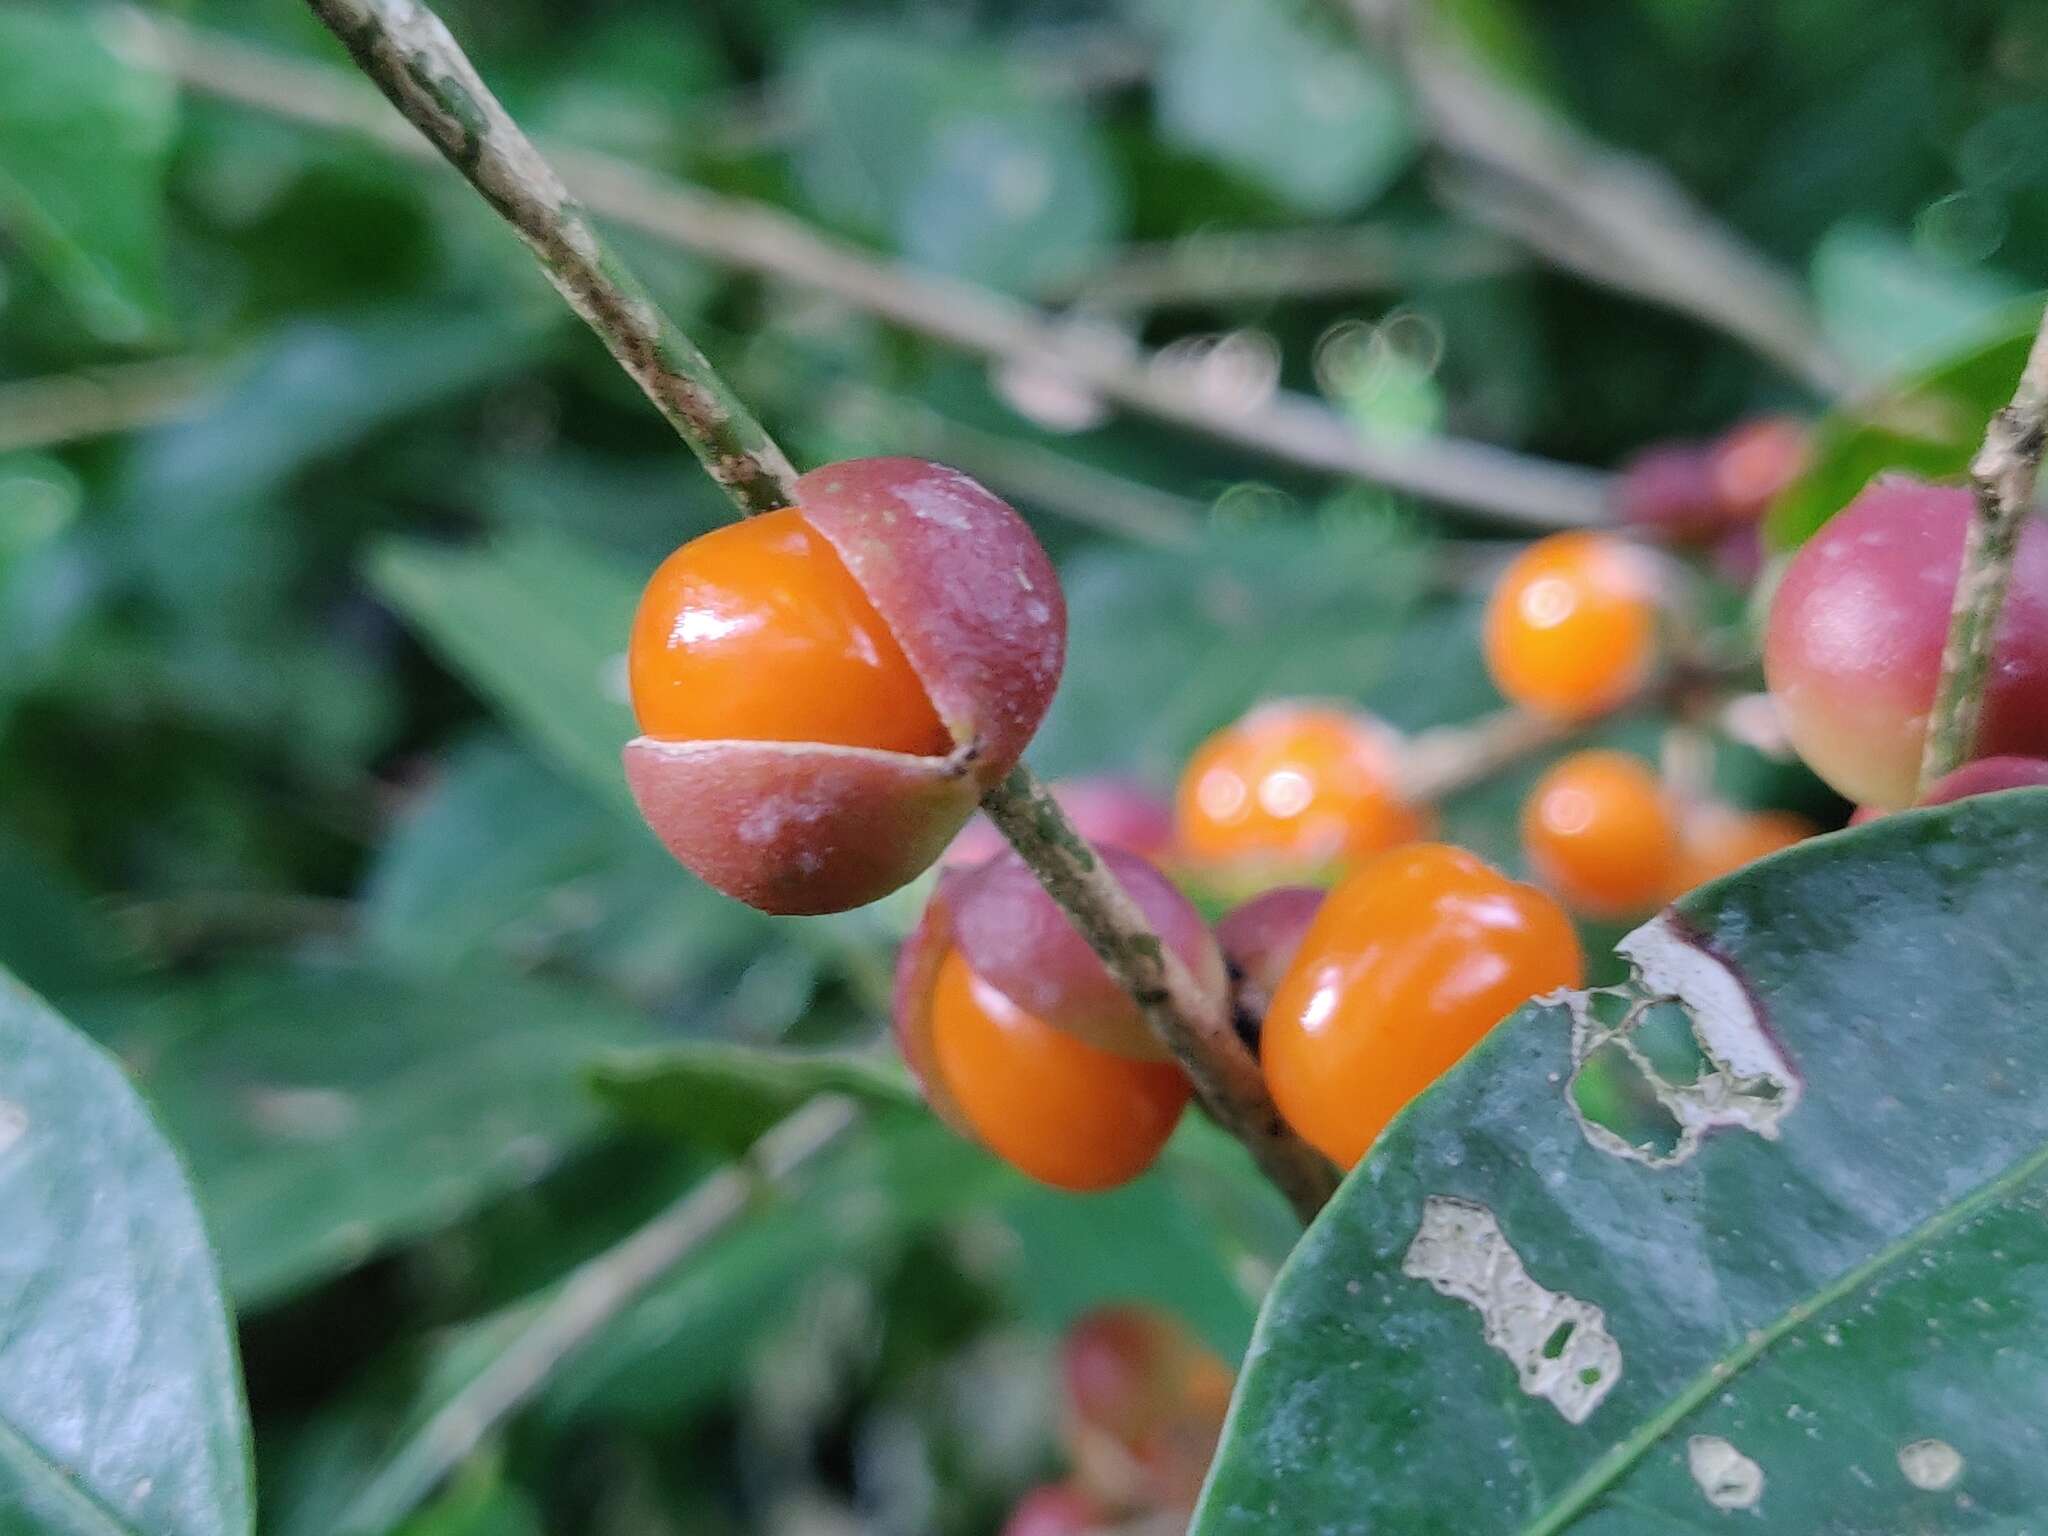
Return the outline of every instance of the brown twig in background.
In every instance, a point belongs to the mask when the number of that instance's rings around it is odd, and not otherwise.
[[[585,206],[626,228],[737,268],[811,289],[919,334],[1000,362],[1053,372],[1126,408],[1304,468],[1369,480],[1435,503],[1515,526],[1544,529],[1598,522],[1605,517],[1607,475],[1458,438],[1423,437],[1381,441],[1366,436],[1319,400],[1282,391],[1256,402],[1220,401],[1115,335],[1064,323],[994,292],[951,278],[909,269],[821,235],[801,220],[768,205],[722,196],[607,156],[566,150],[555,155],[564,181]],[[335,73],[173,23],[159,15],[122,11],[136,56],[152,60],[191,88],[283,118],[364,135],[393,152],[420,158],[432,152],[404,124]]]
[[[794,474],[780,450],[703,357],[592,232],[551,168],[487,89],[445,27],[420,0],[306,0],[369,75],[526,241],[557,286],[714,474],[743,515],[795,500],[781,488]],[[1252,1060],[1230,1030],[1219,999],[1214,1008],[1026,768],[1020,767],[981,803],[1118,981],[1125,985],[1191,1078],[1213,1116],[1242,1142],[1306,1220],[1335,1188],[1334,1171],[1284,1128]]]
[[[1794,281],[1701,206],[1663,171],[1646,161],[1597,142],[1486,72],[1411,0],[1331,0],[1367,43],[1403,69],[1429,133],[1458,168],[1445,190],[1459,210],[1525,244],[1562,267],[1704,322],[1734,337],[1828,398],[1842,393],[1854,383],[1847,367],[1822,335]]]
[[[2020,539],[2030,517],[2044,453],[2048,453],[2048,311],[2043,319],[2010,403],[1990,417],[1983,443],[1969,466],[1975,502],[1956,586],[1940,675],[1927,731],[1920,777],[1921,790],[1971,757],[1981,718],[1992,653]]]
[[[213,368],[181,359],[117,365],[67,374],[0,384],[0,453],[45,447],[101,435],[125,432],[173,420],[195,409],[216,376]]]

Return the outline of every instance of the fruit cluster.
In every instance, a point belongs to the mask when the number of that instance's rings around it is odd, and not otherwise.
[[[1069,1470],[1066,1478],[1026,1493],[1002,1528],[1002,1536],[1104,1536],[1113,1529],[1169,1530],[1183,1527],[1192,1511],[1224,1420],[1234,1382],[1230,1367],[1166,1313],[1135,1306],[1110,1306],[1087,1313],[1069,1326],[1059,1359],[1060,1430]]]
[[[801,477],[796,505],[693,540],[655,572],[633,626],[628,672],[643,736],[626,748],[627,778],[649,822],[677,856],[721,889],[772,912],[830,912],[876,899],[940,862],[941,872],[898,964],[893,1013],[902,1054],[943,1120],[1032,1177],[1069,1190],[1105,1189],[1143,1173],[1172,1135],[1194,1090],[1186,1073],[1022,859],[972,816],[976,802],[1014,766],[1050,702],[1064,655],[1064,603],[1050,562],[1015,512],[967,478],[919,460],[881,459],[835,465]],[[1799,817],[1742,810],[1666,784],[1646,762],[1616,750],[1578,750],[1551,763],[1522,804],[1521,840],[1530,886],[1431,836],[1429,809],[1413,802],[1400,734],[1352,707],[1276,699],[1224,727],[1192,753],[1171,805],[1122,780],[1073,780],[1054,793],[1209,1007],[1234,1013],[1284,1120],[1342,1167],[1356,1164],[1393,1117],[1520,1002],[1581,981],[1582,957],[1572,918],[1628,920],[1813,833]],[[1972,498],[1965,492],[1887,479],[1862,492],[1788,563],[1771,603],[1763,666],[1785,732],[1806,763],[1870,814],[1911,803]],[[1640,698],[1664,665],[1677,564],[1628,534],[1582,531],[1536,540],[1506,568],[1485,604],[1483,657],[1501,693],[1527,713],[1568,729]],[[1619,479],[1626,521],[1676,543],[1749,528],[1804,455],[1803,432],[1771,421],[1639,458]],[[2021,540],[1978,741],[1981,758],[1932,790],[1933,799],[2048,779],[2048,534],[2031,525]],[[1236,907],[1212,930],[1180,882]]]

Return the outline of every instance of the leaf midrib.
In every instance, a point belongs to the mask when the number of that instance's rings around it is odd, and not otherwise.
[[[1749,1332],[1739,1346],[1716,1359],[1654,1415],[1595,1462],[1561,1492],[1549,1511],[1519,1530],[1516,1536],[1555,1536],[1617,1482],[1685,1418],[1765,1354],[1775,1343],[1837,1302],[1859,1290],[1877,1276],[1946,1235],[2048,1167],[2048,1143],[1855,1266],[1806,1299],[1789,1308],[1766,1327]]]
[[[97,1494],[61,1465],[7,1415],[0,1415],[0,1468],[16,1467],[45,1487],[55,1489],[67,1507],[81,1517],[80,1530],[90,1530],[110,1536],[136,1536],[137,1528],[120,1520]]]

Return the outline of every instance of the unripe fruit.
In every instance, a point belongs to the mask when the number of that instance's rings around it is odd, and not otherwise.
[[[1283,886],[1269,889],[1231,909],[1217,924],[1215,932],[1235,984],[1240,1030],[1255,1048],[1257,1035],[1273,993],[1295,956],[1327,894],[1321,887]]]
[[[838,912],[884,896],[928,867],[972,813],[979,796],[1013,767],[1049,705],[1064,660],[1065,609],[1055,573],[1032,533],[1008,506],[958,472],[913,459],[881,458],[833,464],[799,477],[797,506],[710,533],[678,550],[657,572],[636,615],[627,671],[643,734],[624,749],[626,776],[643,816],[674,855],[717,889],[771,913]]]
[[[1689,442],[1655,444],[1623,463],[1615,473],[1611,498],[1616,522],[1649,536],[1677,543],[1709,542],[1727,528],[1730,520],[1715,473],[1715,456],[1707,445]]]
[[[1679,854],[1677,822],[1668,797],[1656,774],[1640,760],[1622,752],[1595,750],[1572,754],[1552,766],[1535,785],[1521,811],[1521,835],[1528,862],[1539,880],[1574,909],[1596,918],[1625,918],[1653,908],[1667,895]]]
[[[1810,458],[1812,434],[1807,424],[1793,417],[1775,416],[1754,419],[1730,430],[1708,449],[1716,496],[1729,518],[1736,523],[1755,523],[1806,468]]]
[[[1027,1493],[1013,1509],[1001,1530],[1001,1536],[1095,1536],[1113,1524],[1113,1516],[1084,1491],[1071,1484],[1046,1484]]]
[[[1655,661],[1658,615],[1656,574],[1647,553],[1615,535],[1581,531],[1553,535],[1536,541],[1512,562],[1491,594],[1484,615],[1483,642],[1488,672],[1504,697],[1536,713],[1559,719],[1585,718],[1623,702],[1644,683]]]
[[[1817,834],[1818,828],[1800,816],[1784,811],[1747,811],[1724,805],[1709,805],[1692,808],[1681,825],[1679,856],[1674,869],[1669,895],[1674,898],[1745,867],[1766,856]]]
[[[1419,835],[1421,820],[1399,797],[1400,740],[1389,728],[1365,715],[1333,706],[1297,701],[1279,701],[1262,705],[1209,738],[1191,757],[1179,785],[1175,814],[1181,848],[1194,861],[1265,868],[1304,869],[1372,855]]]
[[[1061,1350],[1061,1378],[1066,1398],[1065,1435],[1077,1476],[1098,1498],[1118,1507],[1186,1508],[1193,1504],[1225,1418],[1234,1381],[1231,1369],[1173,1318],[1149,1307],[1109,1306],[1088,1313],[1071,1325]]]
[[[2014,756],[1993,756],[1970,762],[1943,776],[1930,786],[1918,803],[1923,806],[1936,806],[1980,794],[2016,788],[2048,785],[2048,759]]]
[[[893,1013],[899,1047],[936,1113],[949,1124],[1041,1181],[1072,1189],[1105,1188],[1141,1173],[1170,1135],[1192,1088],[1152,1033],[1137,1005],[1118,985],[1015,853],[1006,853],[971,871],[947,870],[899,959]],[[1227,985],[1221,954],[1199,913],[1157,869],[1123,850],[1099,849],[1097,854],[1201,988],[1220,1001]]]
[[[1789,564],[1772,600],[1764,649],[1765,674],[1791,742],[1807,765],[1846,797],[1867,805],[1896,809],[1912,802],[1973,500],[1970,492],[1895,478],[1871,484],[1806,543]],[[1975,749],[1978,755],[2048,756],[2048,530],[2029,517],[2021,535],[1991,661]]]
[[[1117,847],[1155,861],[1167,860],[1174,848],[1174,829],[1171,808],[1149,788],[1133,780],[1110,776],[1091,776],[1058,781],[1049,786],[1052,797],[1065,813],[1076,832],[1091,845]],[[966,826],[944,854],[947,865],[975,866],[1003,851],[1007,844],[987,818],[978,815]]]
[[[1276,1105],[1296,1132],[1341,1166],[1355,1165],[1395,1114],[1454,1064],[1505,1015],[1534,995],[1579,984],[1583,963],[1572,922],[1550,896],[1510,880],[1465,851],[1441,844],[1418,844],[1388,853],[1360,868],[1331,892],[1276,993],[1262,1032],[1261,1060]]]

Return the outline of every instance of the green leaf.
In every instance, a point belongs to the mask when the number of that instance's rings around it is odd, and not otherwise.
[[[0,1284],[0,1529],[49,1536],[240,1536],[252,1529],[248,1432],[231,1329],[215,1265],[184,1170],[116,1063],[0,971]]]
[[[1166,141],[1212,158],[1257,183],[1282,203],[1308,214],[1351,212],[1378,196],[1404,169],[1416,150],[1413,124],[1398,76],[1346,38],[1301,24],[1284,6],[1265,0],[1197,0],[1173,10],[1169,43],[1158,72],[1156,95],[1159,133]]]
[[[1308,1233],[1269,1297],[1195,1531],[1612,1532],[1719,1529],[1724,1511],[1748,1510],[1768,1532],[2020,1530],[2048,1501],[2040,1313],[2048,1300],[2048,995],[2040,988],[2038,916],[2048,898],[2048,791],[2024,790],[1911,813],[1801,845],[1703,890],[1625,942],[1640,971],[1629,986],[1523,1008],[1395,1122]]]
[[[191,1160],[231,1289],[243,1306],[265,1305],[354,1265],[396,1242],[435,1230],[547,1172],[601,1130],[602,1116],[581,1078],[597,1055],[649,1038],[640,1016],[588,993],[481,971],[426,981],[355,966],[326,970],[261,967],[228,974],[170,995],[163,1011],[116,1041]]]
[[[489,700],[520,724],[559,766],[624,810],[631,807],[617,753],[636,732],[625,696],[623,654],[641,582],[625,563],[564,536],[526,531],[499,541],[486,550],[454,549],[408,540],[383,544],[374,558],[371,575],[380,591],[458,671],[475,682]]]
[[[62,1003],[134,979],[138,959],[125,939],[62,872],[47,865],[25,844],[0,827],[0,966],[8,967],[21,982]]]
[[[1779,552],[1799,547],[1876,475],[1892,470],[1938,480],[1961,476],[1980,443],[1990,414],[2009,402],[2042,313],[2036,298],[2010,307],[1974,341],[1879,393],[1846,403],[1822,419],[1815,431],[1812,466],[1772,505],[1763,527],[1768,545]]]
[[[908,1108],[920,1103],[908,1076],[892,1060],[848,1054],[762,1050],[718,1041],[670,1044],[605,1059],[593,1067],[590,1080],[601,1098],[625,1120],[728,1155],[742,1152],[775,1123],[816,1093],[842,1093],[883,1108]]]
[[[167,75],[137,65],[108,46],[103,33],[109,19],[93,8],[20,3],[0,8],[0,226],[21,244],[99,337],[120,343],[141,340],[162,323],[163,180],[176,103]]]
[[[2025,290],[2012,279],[1996,276],[1976,266],[1942,262],[1881,229],[1853,221],[1836,227],[1821,241],[1812,258],[1812,286],[1823,329],[1859,373],[1886,373],[1946,353],[1977,338]]]
[[[1391,518],[1336,518],[1322,525],[1267,523],[1217,530],[1192,550],[1092,550],[1062,571],[1071,627],[1067,670],[1048,720],[1033,744],[1032,761],[1047,775],[1091,771],[1116,763],[1169,783],[1200,739],[1263,698],[1293,694],[1356,698],[1382,680],[1401,679],[1401,692],[1425,704],[1441,702],[1394,668],[1403,631],[1414,615],[1428,567],[1420,544]]]
[[[1117,234],[1122,221],[1120,188],[1099,137],[1073,104],[1036,99],[998,56],[935,47],[865,27],[825,30],[796,64],[794,88],[809,108],[795,148],[798,174],[813,203],[832,217],[884,239],[919,266],[1014,290],[1030,291],[1069,275]]]

